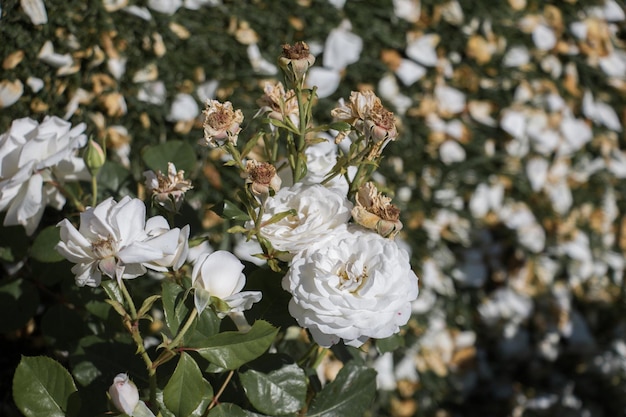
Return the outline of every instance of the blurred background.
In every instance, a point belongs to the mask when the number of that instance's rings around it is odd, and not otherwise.
[[[307,82],[320,88],[316,119],[326,123],[339,98],[348,98],[352,90],[373,89],[397,118],[401,137],[389,145],[375,179],[401,209],[404,229],[397,239],[410,250],[413,267],[420,278],[420,294],[413,306],[414,316],[398,338],[390,341],[397,350],[380,355],[373,350],[368,354],[378,373],[378,393],[371,416],[626,416],[626,295],[624,277],[626,242],[626,140],[623,129],[626,116],[626,22],[624,1],[608,0],[344,0],[133,0],[65,1],[3,0],[0,13],[0,132],[5,132],[15,118],[56,115],[76,124],[85,122],[89,136],[105,140],[112,160],[107,173],[121,178],[118,189],[140,194],[134,183],[143,181],[142,148],[167,141],[183,141],[193,145],[202,137],[202,108],[207,98],[230,101],[252,121],[266,80],[282,80],[276,64],[282,44],[305,40],[317,58]],[[46,331],[45,306],[60,296],[36,281],[19,289],[37,295],[29,306],[7,302],[0,306],[0,392],[3,396],[0,414],[12,416],[11,377],[21,355],[43,354],[60,348]],[[224,232],[211,207],[230,197],[239,178],[221,171],[220,155],[208,150],[204,168],[193,172],[196,205],[187,207],[196,233],[206,229],[218,245]],[[15,290],[9,277],[30,244],[24,233],[0,227],[0,254],[6,278],[0,279],[0,295],[8,300]],[[36,263],[27,267],[35,277],[41,268]],[[50,209],[46,213],[50,220],[59,215]],[[242,133],[253,131],[253,120]]]

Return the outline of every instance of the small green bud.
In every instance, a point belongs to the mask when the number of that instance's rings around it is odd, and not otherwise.
[[[106,161],[106,154],[102,147],[96,142],[90,138],[88,142],[87,146],[83,155],[83,159],[92,176],[96,176],[99,171]]]

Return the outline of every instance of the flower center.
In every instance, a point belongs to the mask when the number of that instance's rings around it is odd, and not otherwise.
[[[365,265],[361,266],[352,262],[348,262],[340,268],[336,275],[340,278],[337,288],[341,290],[345,290],[355,294],[364,284],[368,277],[367,268]]]
[[[99,259],[105,259],[115,255],[117,251],[116,242],[112,236],[110,236],[105,239],[101,238],[95,242],[92,243],[92,250],[95,256]]]
[[[217,130],[224,129],[228,127],[231,123],[234,117],[234,113],[226,109],[222,109],[219,111],[213,112],[207,116],[207,124],[213,128]]]

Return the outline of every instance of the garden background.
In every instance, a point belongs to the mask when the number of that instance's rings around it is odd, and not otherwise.
[[[626,140],[623,130],[626,114],[626,23],[623,1],[582,0],[370,1],[283,0],[277,1],[163,0],[45,1],[43,13],[35,1],[2,0],[0,20],[0,133],[8,130],[13,119],[51,115],[87,125],[87,135],[106,141],[109,159],[102,172],[112,195],[142,195],[136,185],[151,159],[141,150],[167,142],[183,142],[195,147],[202,134],[202,107],[207,98],[229,100],[252,121],[265,81],[282,79],[276,63],[282,44],[306,40],[317,60],[307,82],[320,88],[315,120],[330,122],[330,110],[353,90],[373,90],[396,115],[400,136],[387,150],[375,178],[402,211],[403,230],[397,238],[411,249],[411,262],[420,280],[420,294],[413,306],[413,317],[386,354],[371,348],[364,357],[378,371],[378,393],[368,416],[626,416],[626,289],[624,281],[626,242]],[[61,362],[89,330],[74,307],[89,296],[75,286],[67,262],[44,263],[32,257],[32,239],[18,226],[0,228],[0,258],[4,267],[0,284],[0,415],[19,416],[12,399],[11,380],[21,355],[50,355]],[[194,234],[206,230],[213,247],[229,249],[234,245],[218,215],[240,179],[223,167],[219,152],[208,149],[201,171],[194,160],[181,167],[194,178],[195,189],[182,211]],[[49,208],[42,223],[56,224],[63,216]],[[322,369],[332,380],[337,363],[329,360]]]

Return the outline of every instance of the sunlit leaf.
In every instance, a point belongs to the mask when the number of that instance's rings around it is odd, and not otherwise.
[[[246,333],[236,332],[222,332],[207,340],[202,347],[198,347],[199,354],[209,361],[222,368],[230,370],[239,368],[242,365],[262,355],[271,345],[278,331],[279,330],[266,322],[260,320],[255,322],[250,331]]]
[[[62,365],[50,358],[42,356],[38,357],[23,357],[16,370],[13,380],[13,398],[20,411],[27,417],[65,417],[68,406],[68,401],[71,394],[77,391],[75,384],[70,374]]]

